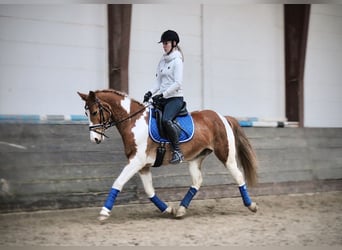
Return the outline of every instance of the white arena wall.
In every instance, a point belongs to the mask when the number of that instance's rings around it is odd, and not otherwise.
[[[76,92],[81,91],[87,92],[91,89],[100,89],[108,87],[107,66],[107,28],[106,5],[90,5],[0,5],[0,114],[37,114],[41,115],[58,114],[84,114],[83,106]]]
[[[311,6],[311,12],[309,28],[304,81],[304,91],[305,95],[304,102],[304,127],[342,127],[342,60],[342,5],[324,5],[320,4]]]
[[[139,100],[142,100],[144,93],[151,88],[154,82],[157,65],[163,53],[162,45],[159,43],[162,32],[169,29],[176,30],[180,37],[180,46],[183,51],[185,60],[184,69],[184,79],[183,86],[189,110],[199,109],[203,108],[202,85],[202,53],[202,5],[170,5],[162,4],[158,5],[142,4],[133,5],[131,32],[130,53],[129,64],[129,89],[130,95]]]
[[[153,82],[157,63],[162,54],[162,47],[157,43],[163,30],[174,29],[179,33],[181,41],[180,45],[185,56],[184,79],[185,96],[190,110],[201,109],[214,109],[225,115],[271,118],[284,119],[284,79],[283,9],[283,5],[216,5],[212,4],[188,6],[170,5],[133,5],[132,32],[130,62],[130,95],[140,99]],[[166,18],[170,13],[174,14],[173,18]]]
[[[175,29],[181,37],[181,45],[185,56],[184,89],[189,110],[204,109],[214,109],[225,115],[232,115],[238,117],[255,117],[279,120],[285,118],[284,34],[283,11],[283,4],[203,4],[135,4],[132,9],[132,18],[129,65],[129,95],[140,100],[145,92],[153,83],[156,66],[162,54],[162,48],[158,43],[161,33],[167,29]],[[73,5],[0,5],[0,115],[5,114],[26,115],[24,114],[58,115],[83,114],[83,108],[76,91],[86,92],[90,90],[108,88],[107,4],[75,4]],[[312,4],[309,27],[304,80],[304,127],[342,127],[342,111],[341,84],[342,72],[339,68],[342,63],[342,6],[327,4]]]

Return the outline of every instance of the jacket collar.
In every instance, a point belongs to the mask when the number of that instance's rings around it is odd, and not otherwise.
[[[175,58],[179,58],[182,59],[182,55],[181,54],[178,50],[176,50],[172,51],[169,55],[165,54],[163,55],[163,59],[167,62],[169,62],[175,59]]]

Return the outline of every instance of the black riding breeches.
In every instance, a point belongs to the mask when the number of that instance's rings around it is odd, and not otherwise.
[[[166,99],[165,100],[165,104],[164,102],[162,121],[164,125],[167,121],[172,121],[177,115],[183,106],[184,100],[184,98],[182,97],[174,97]]]

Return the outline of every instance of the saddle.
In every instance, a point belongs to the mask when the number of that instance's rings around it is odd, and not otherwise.
[[[165,138],[167,138],[167,133],[166,135],[165,130],[162,123],[162,117],[163,113],[162,109],[161,109],[157,107],[157,108],[154,109],[154,112],[152,112],[152,116],[156,119],[156,122],[160,137]],[[181,109],[177,115],[177,117],[187,116],[188,114],[188,112],[186,106],[186,102],[183,102],[183,105]],[[179,129],[180,130],[182,129],[180,124],[178,123],[176,117],[173,121],[177,126]],[[179,132],[180,134],[180,131]]]
[[[163,127],[162,122],[162,109],[155,106],[154,108],[150,109],[149,126],[149,134],[152,140],[158,143],[169,143],[167,135]],[[179,113],[173,121],[178,128],[179,140],[180,143],[188,141],[192,139],[194,132],[194,126],[193,121],[191,116],[188,112],[186,108],[186,103],[184,102],[183,106]]]
[[[167,135],[163,127],[162,122],[162,118],[163,110],[156,106],[150,109],[149,126],[149,134],[152,140],[160,144],[157,150],[157,157],[153,167],[157,167],[161,165],[163,160],[164,155],[166,150],[165,148],[165,144],[171,142],[167,139]],[[187,142],[187,141],[191,140],[194,134],[194,124],[191,116],[188,112],[186,106],[186,102],[184,102],[182,107],[175,119],[173,121],[175,125],[176,125],[178,129],[179,139],[179,143]]]

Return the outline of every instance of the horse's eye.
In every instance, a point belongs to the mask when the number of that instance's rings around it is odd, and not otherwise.
[[[96,116],[98,112],[96,111],[95,110],[92,114],[92,116]]]

